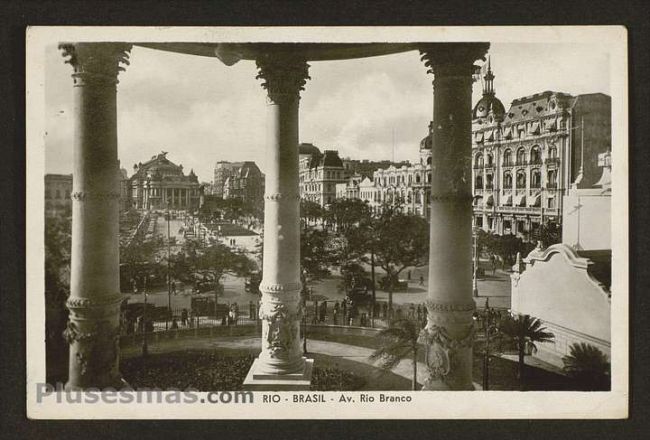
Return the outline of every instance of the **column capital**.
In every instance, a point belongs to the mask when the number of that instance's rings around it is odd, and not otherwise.
[[[259,72],[255,79],[263,79],[262,87],[266,89],[270,100],[275,103],[282,101],[289,101],[298,100],[307,80],[311,79],[308,73],[309,65],[303,60],[288,56],[283,56],[272,54],[265,54],[256,59],[256,62]]]
[[[74,70],[73,77],[75,85],[83,86],[91,82],[98,84],[116,85],[118,81],[117,77],[120,71],[125,71],[124,65],[129,65],[129,55],[132,45],[125,43],[61,43],[59,48],[66,59],[66,63],[71,65]]]
[[[484,60],[491,43],[437,43],[425,44],[419,48],[421,59],[428,69],[426,73],[431,73],[437,76],[464,76],[471,77],[475,70],[474,62],[478,60]]]

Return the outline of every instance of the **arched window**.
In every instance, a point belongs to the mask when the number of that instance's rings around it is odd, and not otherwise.
[[[486,189],[491,190],[489,189],[493,189],[493,175],[491,174],[487,174],[486,177]]]
[[[503,164],[504,166],[508,166],[512,165],[512,154],[510,149],[508,149],[504,151],[503,156]]]
[[[484,161],[482,153],[478,153],[475,157],[475,168],[481,168],[483,167]]]
[[[525,149],[523,148],[519,148],[521,149],[517,150],[516,163],[518,165],[524,165],[525,163]]]
[[[550,158],[557,158],[557,148],[554,146],[550,146],[548,152],[549,159]]]
[[[428,173],[427,176],[427,183],[431,183],[431,179],[432,177],[431,173]]]
[[[516,184],[518,189],[522,189],[526,187],[526,174],[523,170],[519,170],[517,173]]]
[[[432,163],[432,158],[430,157],[428,157],[426,163],[428,164],[426,165],[431,165]]]
[[[541,164],[541,152],[539,146],[535,145],[531,150],[530,156],[530,160],[531,164]]]
[[[415,176],[416,183],[420,183],[421,179],[419,174],[416,174],[416,178]]]
[[[548,185],[547,183],[548,188],[553,188],[551,189],[557,188],[557,171],[555,170],[549,170],[547,174],[547,179]]]
[[[531,171],[531,187],[534,188],[540,188],[541,186],[541,173],[539,169],[535,169]]]
[[[477,175],[475,181],[475,189],[483,189],[483,178],[481,175]]]
[[[512,173],[508,171],[504,173],[503,183],[504,189],[511,189],[512,187]]]

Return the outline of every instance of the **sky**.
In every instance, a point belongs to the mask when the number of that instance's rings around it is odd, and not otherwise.
[[[122,166],[131,176],[134,163],[143,162],[162,151],[167,151],[170,161],[183,165],[186,172],[193,168],[200,181],[211,182],[215,163],[220,160],[234,161],[253,160],[265,171],[265,143],[266,93],[257,79],[254,61],[242,61],[228,68],[217,59],[165,52],[135,46],[130,53],[130,65],[119,75],[118,96],[118,155]],[[428,74],[416,51],[393,55],[342,61],[311,62],[309,72],[311,77],[301,95],[300,110],[300,142],[312,142],[321,149],[337,149],[342,157],[377,160],[388,159],[417,161],[419,141],[427,134],[432,112],[432,75]],[[576,94],[601,92],[610,95],[609,58],[607,53],[597,45],[573,44],[495,44],[489,50],[497,96],[507,108],[513,99],[547,90]],[[60,52],[53,46],[46,51],[45,94],[46,141],[46,173],[72,173],[73,134],[71,66],[65,64]],[[481,97],[481,84],[476,82],[473,91],[473,104]]]

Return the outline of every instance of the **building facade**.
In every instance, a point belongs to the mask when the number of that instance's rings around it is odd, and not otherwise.
[[[224,197],[224,187],[227,179],[232,176],[237,175],[239,170],[243,166],[244,162],[239,162],[219,161],[215,164],[214,175],[211,194],[222,198]]]
[[[563,197],[573,182],[579,187],[587,187],[597,181],[597,155],[611,149],[611,98],[603,94],[590,94],[574,96],[565,93],[546,91],[514,100],[507,111],[494,92],[494,76],[489,66],[484,78],[483,96],[473,109],[472,148],[472,175],[474,202],[474,226],[500,234],[514,234],[528,239],[546,222],[562,223]]]
[[[45,217],[54,217],[71,211],[72,205],[71,197],[72,189],[72,174],[46,174],[44,179],[45,187]]]
[[[349,176],[343,165],[343,163],[336,150],[324,150],[322,153],[315,145],[308,143],[301,143],[299,146],[299,177],[300,195],[301,199],[317,203],[322,206],[326,206],[336,199],[337,195],[337,184],[344,183]]]
[[[245,203],[255,206],[263,206],[264,186],[264,176],[255,162],[249,161],[239,162],[240,167],[226,168],[222,168],[222,171],[230,170],[220,189],[221,197],[225,199],[234,198],[239,198]],[[220,176],[226,175],[225,171]]]
[[[134,175],[129,179],[132,204],[137,209],[157,209],[196,210],[199,206],[201,191],[201,186],[195,173],[191,170],[187,177],[184,173],[182,165],[176,165],[167,159],[165,151],[145,162],[134,165]]]

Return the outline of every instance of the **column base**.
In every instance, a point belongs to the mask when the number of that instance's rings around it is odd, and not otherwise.
[[[258,372],[259,359],[255,359],[243,383],[242,389],[246,391],[309,391],[312,377],[314,359],[303,358],[304,362],[304,368],[301,372],[289,374],[267,374]]]

